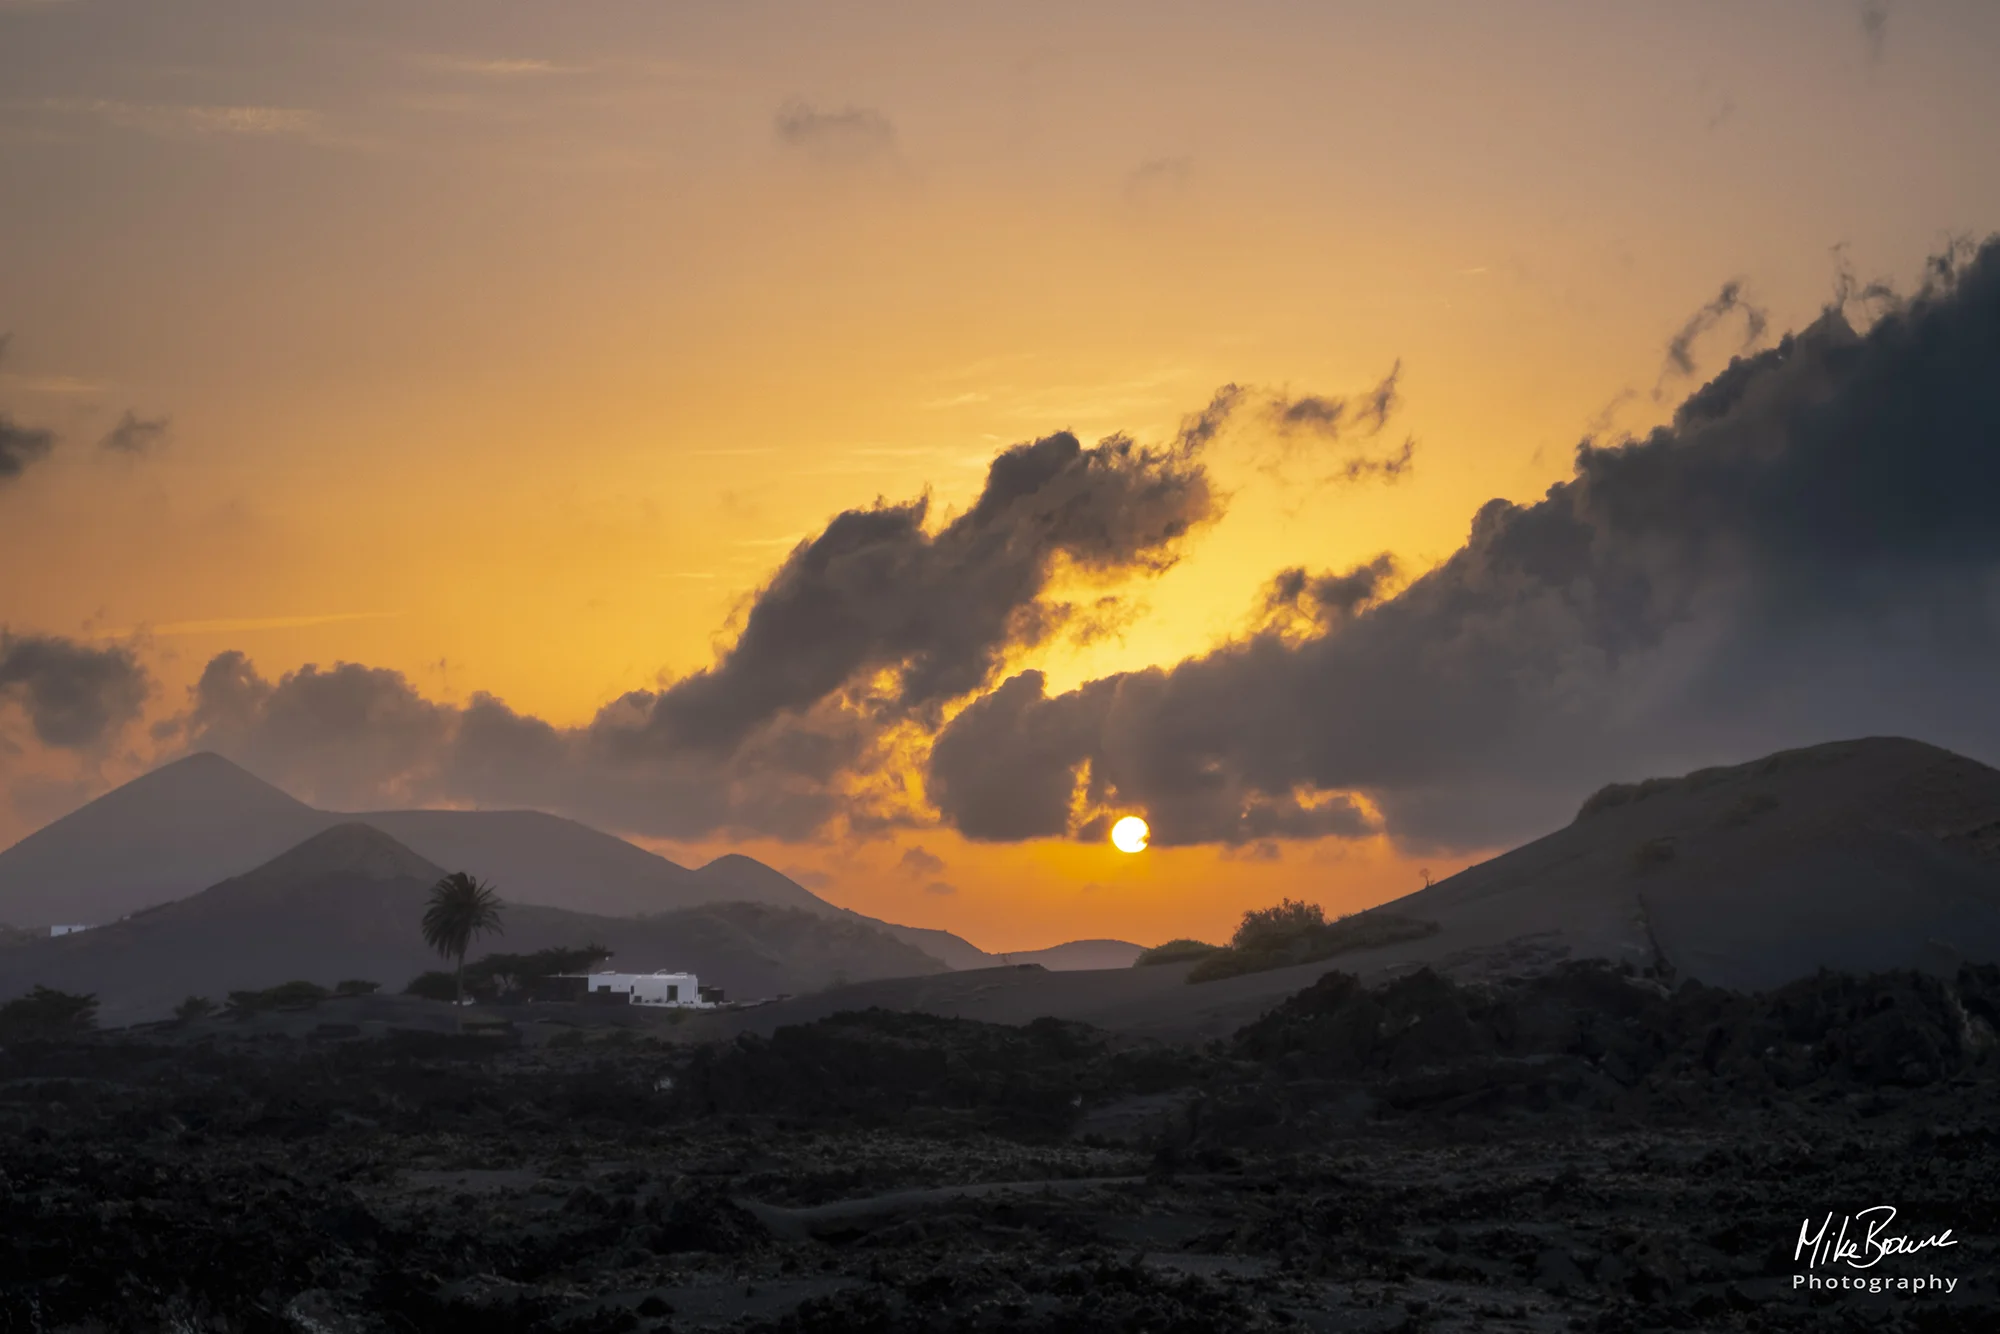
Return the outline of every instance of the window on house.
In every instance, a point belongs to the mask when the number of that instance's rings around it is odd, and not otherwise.
[[[670,984],[667,989],[667,1000],[673,1001],[678,999],[679,988],[677,984]]]

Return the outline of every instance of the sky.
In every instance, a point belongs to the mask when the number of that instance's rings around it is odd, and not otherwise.
[[[1291,895],[1352,912],[1551,830],[1598,786],[1865,732],[1899,732],[2000,761],[1991,679],[2000,607],[1995,465],[2000,203],[2000,10],[1982,2],[808,5],[498,0],[0,0],[0,845],[175,755],[213,748],[318,805],[534,806],[570,814],[686,862],[747,851],[843,905],[1009,951],[1080,937],[1224,937],[1242,911]],[[1121,814],[1149,818],[1154,846],[1127,856],[1104,833]]]

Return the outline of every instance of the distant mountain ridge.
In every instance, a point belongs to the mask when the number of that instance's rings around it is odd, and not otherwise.
[[[39,926],[59,921],[102,922],[198,891],[250,869],[326,827],[356,821],[374,825],[432,862],[497,880],[511,899],[613,915],[668,911],[718,899],[768,902],[823,912],[832,909],[803,887],[747,858],[726,858],[696,871],[575,821],[538,811],[418,810],[342,813],[309,807],[218,755],[201,752],[156,769],[46,826],[0,854],[0,921]],[[759,868],[763,875],[747,873],[741,863]]]
[[[188,897],[259,866],[325,829],[357,821],[382,831],[428,862],[493,880],[508,902],[616,917],[662,914],[717,902],[764,903],[880,927],[953,967],[983,966],[994,958],[949,932],[890,924],[829,904],[781,873],[749,857],[729,853],[695,870],[573,820],[539,811],[415,810],[344,813],[314,809],[217,754],[202,752],[153,770],[40,829],[0,854],[0,924],[38,928],[58,923],[105,924],[147,908]]]
[[[14,995],[36,984],[98,995],[107,1025],[159,1019],[191,993],[220,1001],[228,993],[302,979],[330,986],[349,977],[377,981],[393,992],[423,971],[445,965],[422,941],[420,924],[427,894],[444,870],[372,825],[349,822],[319,831],[264,864],[194,894],[82,933],[0,946],[0,995]],[[944,972],[944,964],[880,928],[762,902],[704,904],[649,918],[610,917],[516,902],[503,909],[503,934],[481,938],[467,956],[597,943],[611,950],[618,966],[638,971],[666,968],[693,971],[739,998],[808,992],[843,983]]]

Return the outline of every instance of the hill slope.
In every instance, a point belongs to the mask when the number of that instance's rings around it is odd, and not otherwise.
[[[19,926],[43,926],[60,922],[95,923],[191,894],[267,861],[333,821],[326,816],[215,754],[193,755],[141,776],[32,834],[0,854],[0,920]]]
[[[163,766],[70,813],[0,854],[0,923],[38,927],[60,922],[105,923],[141,909],[187,896],[229,877],[244,874],[321,829],[359,821],[383,830],[433,864],[494,880],[510,899],[609,915],[632,915],[672,910],[715,901],[757,901],[826,912],[832,909],[793,881],[747,858],[723,858],[697,872],[575,821],[534,811],[413,810],[344,814],[309,807],[219,756],[203,753]]]
[[[297,978],[329,985],[347,978],[366,978],[398,990],[420,971],[441,966],[422,941],[418,925],[429,887],[443,870],[374,827],[350,822],[321,831],[263,866],[186,898],[86,932],[0,947],[0,996],[13,996],[36,984],[99,995],[103,1023],[120,1024],[161,1017],[189,993],[219,999],[231,990],[263,988]],[[737,997],[807,992],[832,984],[943,971],[943,965],[915,948],[862,923],[835,923],[797,908],[741,903],[707,905],[643,919],[601,916],[536,905],[513,904],[505,911],[505,935],[479,941],[472,957],[493,950],[519,952],[596,942],[613,950],[616,966],[637,971],[671,968],[693,971]]]
[[[1428,940],[1345,956],[1334,966],[1355,971],[1434,960],[1461,972],[1504,971],[1565,955],[1668,965],[1674,975],[1747,990],[1775,986],[1825,967],[1857,971],[2000,960],[2000,771],[1921,742],[1871,737],[1783,752],[1745,764],[1603,789],[1564,829],[1377,909],[1442,925]]]

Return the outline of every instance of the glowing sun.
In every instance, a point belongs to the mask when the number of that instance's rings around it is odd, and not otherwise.
[[[1149,828],[1145,820],[1136,816],[1127,816],[1117,821],[1111,830],[1111,841],[1121,852],[1136,853],[1146,849],[1149,836]]]

